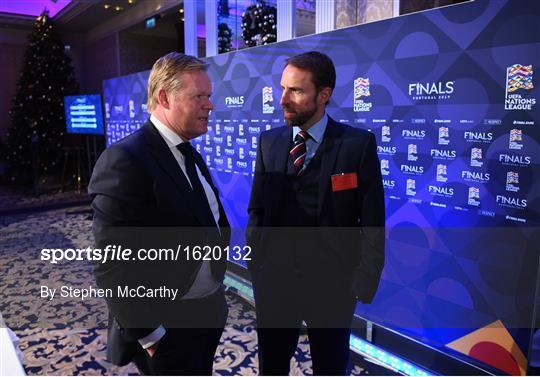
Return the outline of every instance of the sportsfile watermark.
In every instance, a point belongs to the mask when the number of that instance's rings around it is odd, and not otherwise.
[[[52,244],[40,244],[37,238],[32,250],[25,251],[15,242],[7,243],[1,257],[6,272],[3,276],[3,291],[6,302],[23,317],[28,317],[37,326],[45,328],[66,325],[81,327],[106,326],[109,307],[121,314],[127,311],[132,322],[121,325],[137,328],[153,327],[153,313],[173,314],[191,297],[188,293],[198,275],[209,277],[215,272],[215,284],[209,290],[219,287],[223,281],[221,277],[227,261],[229,270],[224,282],[232,291],[237,290],[248,296],[277,295],[289,304],[313,307],[322,315],[327,312],[330,319],[336,306],[362,293],[371,281],[376,282],[376,275],[382,273],[373,301],[369,304],[370,318],[385,326],[410,327],[420,326],[417,319],[428,313],[434,314],[420,324],[423,328],[447,326],[458,328],[469,326],[462,319],[481,317],[496,320],[502,311],[508,314],[508,327],[522,327],[529,322],[534,302],[538,263],[537,246],[540,234],[534,226],[437,228],[405,226],[378,228],[315,227],[257,228],[247,229],[231,229],[231,242],[218,243],[225,238],[206,229],[112,229],[92,245],[58,237]],[[280,322],[280,312],[284,308],[276,305],[273,322],[267,326],[287,327],[288,323]],[[410,298],[411,289],[423,296],[424,307],[418,308]],[[181,319],[171,315],[167,319],[172,327],[186,327]],[[335,305],[327,305],[317,299],[322,294],[336,299]],[[373,251],[381,239],[385,241],[385,255]],[[24,265],[13,270],[13,260],[24,260]],[[252,274],[238,275],[237,271],[247,267]],[[338,327],[339,323],[330,322],[324,326]],[[402,316],[402,312],[410,312],[412,316]],[[396,285],[394,281],[403,281],[404,285]],[[489,301],[489,308],[480,304]],[[486,221],[498,222],[489,217]]]
[[[104,263],[116,261],[179,261],[183,260],[190,261],[209,261],[225,259],[235,261],[251,261],[251,246],[211,246],[207,245],[203,246],[198,245],[192,246],[178,245],[175,249],[171,248],[145,248],[133,249],[124,247],[119,245],[108,245],[104,248],[93,248],[89,246],[85,248],[43,248],[40,252],[40,260],[55,264],[65,261],[89,261],[97,263]]]

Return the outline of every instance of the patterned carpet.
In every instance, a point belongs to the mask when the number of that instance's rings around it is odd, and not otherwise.
[[[80,202],[81,205],[86,201],[89,203],[90,199],[85,188],[78,192],[73,190],[62,192],[58,189],[53,189],[44,192],[38,195],[34,194],[31,189],[26,188],[4,187],[0,186],[0,214],[7,211],[22,210],[30,210],[37,206],[49,206],[60,205],[67,202]]]
[[[105,327],[106,307],[103,299],[95,298],[82,301],[62,299],[50,301],[40,297],[40,284],[71,284],[75,286],[84,286],[94,281],[89,262],[75,261],[53,265],[40,260],[40,249],[47,247],[65,248],[72,247],[85,248],[92,244],[89,214],[75,212],[72,207],[69,211],[58,210],[29,214],[0,217],[0,277],[0,291],[3,297],[0,303],[0,310],[7,324],[20,338],[20,348],[24,356],[23,365],[28,375],[136,375],[138,370],[132,365],[120,368],[105,361],[106,331]],[[258,375],[257,342],[254,328],[255,316],[253,309],[232,293],[228,293],[229,316],[226,328],[219,347],[214,366],[214,375]],[[295,356],[291,363],[291,375],[312,375],[307,337],[302,336]],[[354,366],[353,375],[366,374],[362,368]]]

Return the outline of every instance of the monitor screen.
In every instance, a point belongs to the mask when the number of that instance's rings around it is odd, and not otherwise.
[[[104,135],[102,108],[101,105],[101,95],[97,94],[87,95],[65,96],[64,101],[66,120],[67,133],[72,134],[81,134]]]

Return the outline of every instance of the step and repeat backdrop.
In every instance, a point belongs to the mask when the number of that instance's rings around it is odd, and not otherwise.
[[[373,132],[376,136],[386,198],[388,230],[386,264],[379,292],[372,305],[358,305],[357,314],[469,361],[488,365],[506,373],[523,374],[526,368],[536,292],[538,264],[537,227],[540,222],[539,116],[537,71],[540,61],[540,3],[525,1],[477,1],[208,58],[210,76],[214,84],[213,104],[208,133],[192,142],[211,168],[235,231],[236,242],[242,243],[259,133],[283,125],[280,80],[285,58],[315,49],[331,56],[337,68],[337,85],[326,112],[336,120]],[[103,82],[107,146],[137,130],[149,116],[145,108],[148,71]]]

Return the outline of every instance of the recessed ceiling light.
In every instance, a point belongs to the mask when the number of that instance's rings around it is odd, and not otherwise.
[[[179,11],[180,13],[184,13],[184,9],[182,7]]]
[[[104,7],[104,9],[109,9],[110,7],[110,5],[109,4],[105,4]]]
[[[116,6],[115,9],[116,11],[120,11],[124,9],[120,6]]]
[[[134,0],[128,0],[128,2],[129,4],[133,4],[134,2]]]

